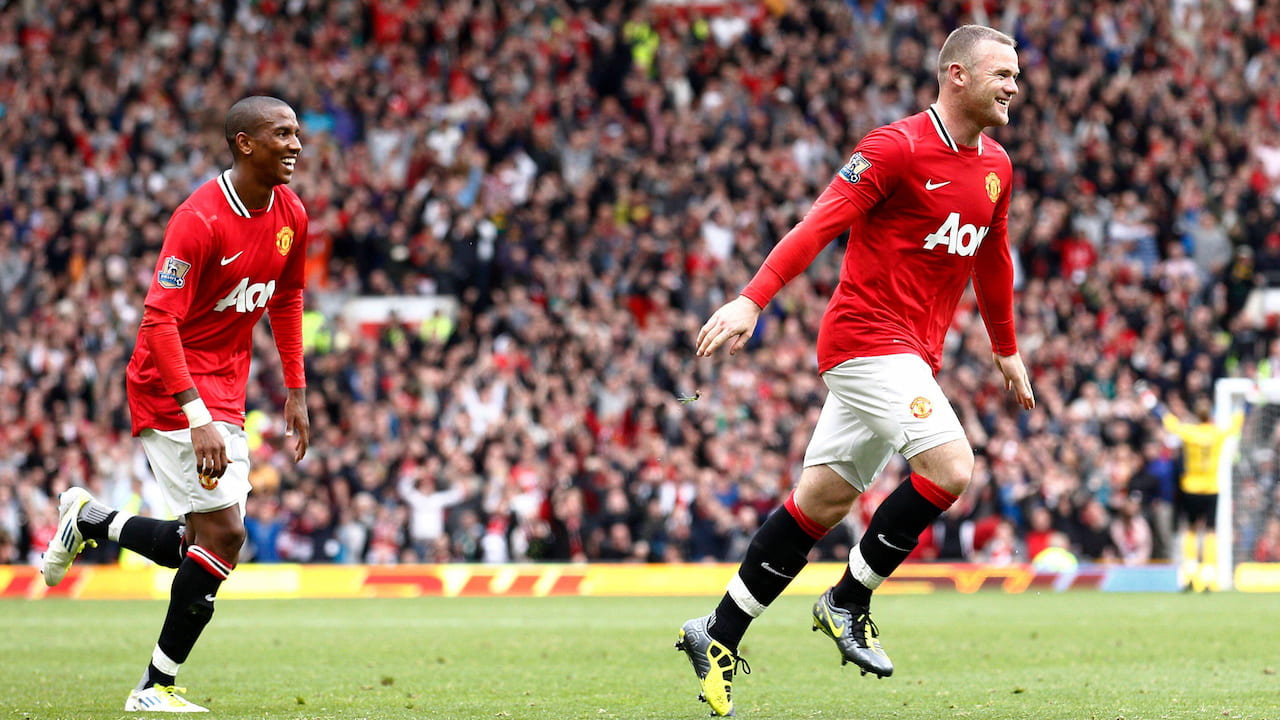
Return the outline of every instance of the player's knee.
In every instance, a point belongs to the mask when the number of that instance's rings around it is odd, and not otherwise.
[[[961,458],[940,468],[937,477],[928,478],[948,493],[958,496],[962,494],[968,486],[972,478],[974,466],[972,458]]]
[[[246,540],[247,534],[242,524],[235,527],[227,529],[223,537],[223,548],[227,554],[225,557],[234,562],[238,555]]]
[[[200,543],[214,553],[228,562],[234,563],[246,539],[246,532],[243,525],[238,524],[219,527],[211,533],[212,537]]]
[[[973,450],[965,440],[956,440],[925,451],[910,458],[910,462],[913,472],[928,480],[946,492],[958,496],[966,489],[971,479],[975,467]]]
[[[934,481],[940,488],[949,493],[956,496],[962,495],[971,480],[971,475],[947,475]]]
[[[938,483],[945,490],[957,496],[963,493],[971,481],[975,466],[974,456],[971,450],[968,452],[955,454],[946,465],[943,479],[945,483]]]
[[[806,516],[825,527],[833,527],[848,513],[859,492],[836,472],[827,466],[812,466],[804,469],[794,495],[795,504]]]

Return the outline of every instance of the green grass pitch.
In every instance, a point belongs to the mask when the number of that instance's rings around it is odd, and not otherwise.
[[[738,717],[747,720],[794,718],[1128,720],[1174,718],[1280,718],[1280,596],[1227,593],[1201,595],[1026,592],[878,597],[875,616],[897,671],[891,679],[877,680],[840,665],[833,643],[809,630],[809,599],[786,595],[755,623],[742,648],[754,671],[734,684]],[[442,718],[613,719],[706,718],[688,662],[671,647],[681,621],[710,610],[713,598],[408,599],[404,600],[225,600],[179,678],[192,700],[210,706],[218,719]],[[147,660],[165,608],[158,601],[0,601],[0,720],[124,719],[123,702]]]

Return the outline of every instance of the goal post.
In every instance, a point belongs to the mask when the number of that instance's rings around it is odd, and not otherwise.
[[[1215,381],[1214,400],[1214,421],[1221,427],[1229,426],[1237,413],[1246,413],[1242,431],[1227,439],[1219,459],[1218,478],[1219,493],[1216,516],[1218,585],[1225,590],[1234,587],[1235,570],[1239,563],[1251,561],[1253,547],[1266,516],[1267,499],[1271,496],[1272,473],[1264,470],[1276,467],[1276,433],[1280,423],[1280,378],[1257,380],[1245,378],[1221,378]]]

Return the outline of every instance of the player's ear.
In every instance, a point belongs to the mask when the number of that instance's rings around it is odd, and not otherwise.
[[[252,153],[253,145],[252,140],[246,132],[238,132],[235,138],[235,145],[242,154],[249,155]]]

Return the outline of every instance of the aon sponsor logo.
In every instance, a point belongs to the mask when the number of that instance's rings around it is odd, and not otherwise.
[[[960,216],[958,212],[952,212],[938,229],[925,237],[924,249],[931,250],[940,245],[945,246],[949,254],[958,255],[963,257],[972,256],[977,250],[989,231],[989,227],[984,226],[979,228],[971,224],[960,225]]]
[[[276,284],[274,280],[266,283],[256,283],[250,284],[248,278],[242,278],[235,288],[215,305],[214,310],[220,312],[231,308],[240,313],[250,312],[265,306],[273,295]]]

